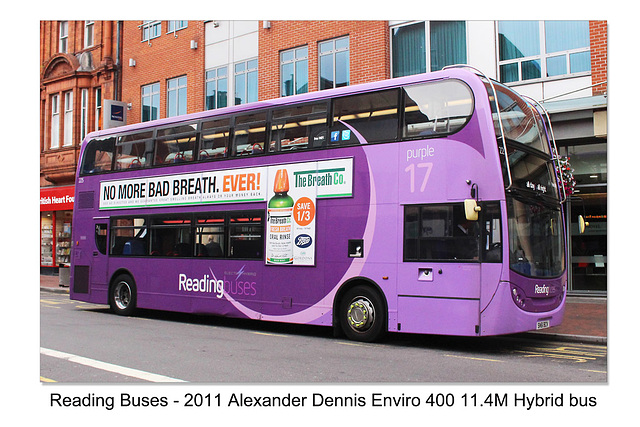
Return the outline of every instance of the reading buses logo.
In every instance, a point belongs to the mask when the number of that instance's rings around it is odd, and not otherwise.
[[[236,296],[240,295],[247,296],[254,296],[258,293],[256,289],[257,285],[251,276],[255,276],[255,272],[244,272],[244,266],[238,271],[224,273],[224,280],[215,278],[216,276],[211,269],[209,274],[206,273],[201,276],[191,277],[183,273],[178,273],[178,291],[187,292],[197,294],[213,294],[219,299],[223,298],[225,293]]]
[[[224,293],[224,280],[216,280],[215,277],[211,277],[207,274],[204,274],[202,278],[189,278],[186,274],[180,273],[178,279],[179,291],[184,291],[198,293],[215,293],[218,298],[222,298]]]

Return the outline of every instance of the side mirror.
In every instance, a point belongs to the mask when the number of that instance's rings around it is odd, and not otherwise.
[[[474,199],[465,199],[464,201],[465,215],[466,219],[470,221],[478,221],[478,214],[481,210],[481,207],[477,205],[477,201]]]
[[[589,224],[584,218],[582,215],[579,215],[578,217],[578,221],[579,233],[582,234],[585,232],[586,226],[590,225]]]

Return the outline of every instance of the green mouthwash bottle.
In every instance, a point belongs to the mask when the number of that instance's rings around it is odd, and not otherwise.
[[[289,183],[288,174],[286,169],[279,169],[276,173],[274,184],[274,191],[275,195],[269,200],[267,209],[268,217],[267,256],[267,264],[293,264],[293,213],[294,201],[292,197],[287,194],[289,190]]]

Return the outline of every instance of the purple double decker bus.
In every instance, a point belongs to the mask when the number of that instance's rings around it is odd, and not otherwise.
[[[76,182],[70,296],[75,300],[110,305],[115,314],[130,315],[137,308],[237,317],[279,322],[332,326],[352,340],[374,341],[386,332],[479,336],[514,333],[559,325],[563,318],[567,276],[562,202],[566,199],[558,173],[555,145],[546,113],[506,87],[462,65],[436,72],[252,103],[94,132],[83,141]]]

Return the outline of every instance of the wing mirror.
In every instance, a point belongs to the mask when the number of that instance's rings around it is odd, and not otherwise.
[[[477,203],[476,199],[465,199],[464,201],[465,215],[466,219],[470,221],[478,221],[478,214],[481,210],[481,207]]]

